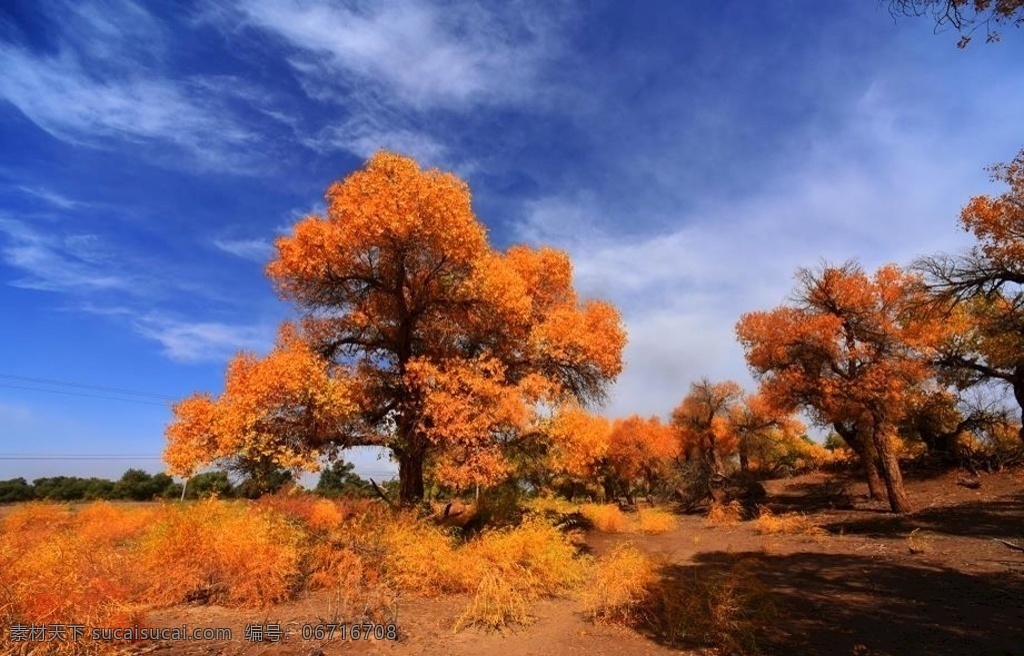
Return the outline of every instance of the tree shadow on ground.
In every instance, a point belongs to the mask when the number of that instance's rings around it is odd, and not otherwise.
[[[812,656],[886,656],[1023,655],[1024,647],[1024,579],[1018,574],[970,574],[946,568],[903,565],[860,556],[813,553],[774,555],[757,552],[739,553],[713,552],[696,555],[694,565],[671,565],[663,572],[667,577],[691,584],[735,569],[743,561],[759,583],[766,587],[778,613],[757,630],[757,648],[763,653],[777,655],[798,654]],[[646,631],[653,641],[669,644],[665,636]],[[701,644],[675,643],[673,647],[697,647]],[[679,594],[686,594],[686,586],[679,586]]]
[[[1024,513],[1024,493],[999,496],[995,499],[922,509],[909,515],[876,514],[869,516],[842,519],[823,524],[823,528],[833,533],[839,533],[888,538],[904,536],[916,529],[933,533],[968,537],[1013,539],[1024,538],[1024,524],[1020,521]]]

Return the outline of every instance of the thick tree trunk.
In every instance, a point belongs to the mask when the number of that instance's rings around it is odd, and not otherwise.
[[[740,469],[745,475],[749,470],[749,444],[746,438],[741,438],[739,444],[739,457]]]
[[[720,453],[717,447],[716,441],[713,437],[709,437],[706,457],[708,462],[712,469],[712,474],[724,474],[724,463]]]
[[[886,498],[884,485],[877,464],[877,452],[871,439],[865,435],[859,428],[855,427],[851,430],[848,430],[840,424],[835,424],[834,429],[847,443],[859,457],[864,468],[871,500],[880,501]]]
[[[872,441],[878,454],[887,494],[892,512],[897,513],[904,513],[911,512],[913,508],[906,493],[898,459],[892,444],[890,435],[884,424],[877,425],[872,432]]]
[[[422,453],[407,451],[403,451],[398,455],[399,465],[399,500],[402,505],[414,505],[422,500],[424,496],[424,487],[423,464],[424,458]]]
[[[1021,372],[1014,376],[1013,385],[1012,385],[1015,398],[1021,411],[1021,427],[1018,434],[1021,441],[1024,442],[1024,372]]]
[[[869,490],[869,495],[872,500],[879,501],[885,499],[885,487],[875,459],[873,453],[861,456],[863,461],[867,481]]]

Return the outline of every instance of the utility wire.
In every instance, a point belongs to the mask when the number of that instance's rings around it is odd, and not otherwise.
[[[111,400],[165,407],[170,406],[170,401],[164,402],[160,402],[111,396],[107,396],[77,392],[62,390],[56,390],[20,385],[14,385],[6,383],[0,383],[0,387],[7,388],[58,394],[81,397]]]
[[[173,401],[177,398],[169,395],[137,391],[114,387],[100,386],[63,380],[33,377],[8,374],[0,374],[0,379],[5,379],[38,384],[54,385],[68,387],[72,387],[105,392],[110,392],[124,395],[145,397]]]
[[[161,460],[162,456],[142,455],[113,455],[91,454],[0,454],[0,460],[111,460],[115,459],[120,460],[131,460],[135,459],[154,460]]]

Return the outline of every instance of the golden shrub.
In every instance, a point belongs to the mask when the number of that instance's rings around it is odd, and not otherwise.
[[[589,520],[597,530],[609,533],[619,533],[627,531],[627,519],[617,505],[613,504],[585,504],[580,507],[581,514]]]
[[[643,533],[657,534],[669,532],[675,529],[677,525],[676,517],[672,514],[666,511],[654,508],[649,509],[640,509],[638,512],[638,530]]]
[[[581,593],[581,600],[585,612],[595,619],[622,622],[629,622],[635,619],[635,615],[647,601],[650,590],[657,580],[655,563],[646,555],[630,545],[620,545],[605,556],[597,559],[592,568],[590,580]]]

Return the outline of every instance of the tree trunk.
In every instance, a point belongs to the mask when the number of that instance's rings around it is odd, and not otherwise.
[[[884,489],[885,489],[874,454],[874,449],[870,449],[866,454],[861,455],[863,462],[869,490],[869,495],[872,500],[881,501],[885,496]]]
[[[878,454],[887,494],[892,512],[897,513],[906,513],[912,511],[912,506],[906,493],[897,455],[891,443],[891,438],[884,424],[877,424],[872,433],[872,441]]]
[[[402,505],[414,505],[424,498],[424,488],[423,465],[424,458],[423,454],[415,451],[403,451],[398,455],[399,465],[399,500]]]
[[[745,475],[749,470],[749,447],[748,440],[744,437],[742,437],[739,442],[739,457],[740,469]]]
[[[1024,370],[1014,376],[1013,383],[1012,385],[1015,398],[1021,411],[1021,427],[1018,433],[1019,439],[1024,443]]]
[[[837,423],[833,426],[836,431],[847,443],[859,457],[864,467],[869,491],[869,495],[872,500],[879,501],[885,499],[884,486],[877,465],[877,453],[871,439],[865,436],[863,431],[856,425],[851,428],[847,428],[841,424]]]
[[[712,469],[712,474],[724,474],[724,463],[717,447],[716,441],[713,437],[709,436],[707,445],[707,451],[706,458]]]

